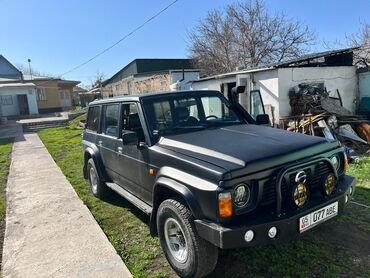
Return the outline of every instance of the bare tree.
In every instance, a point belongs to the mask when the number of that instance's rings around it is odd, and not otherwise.
[[[101,87],[102,83],[105,79],[105,74],[101,73],[103,72],[97,71],[95,75],[91,81],[91,88]]]
[[[15,65],[17,69],[23,73],[24,74],[36,76],[42,76],[46,77],[57,78],[58,76],[54,74],[46,73],[39,70],[31,67],[31,71],[29,67],[30,66],[23,64],[19,63]]]
[[[272,14],[268,9],[262,0],[249,0],[228,5],[221,11],[210,11],[204,20],[202,20],[196,28],[189,33],[189,47],[190,56],[195,59],[198,67],[204,70],[205,74],[213,74],[226,72],[234,70],[238,67],[252,67],[282,61],[288,59],[297,57],[308,50],[307,46],[313,42],[315,37],[312,31],[305,25],[297,20],[290,20],[283,14]]]
[[[346,36],[347,44],[352,47],[359,47],[359,49],[354,52],[354,59],[356,64],[360,66],[363,66],[369,68],[370,66],[370,24],[366,22],[360,22],[361,26],[358,32],[350,35]]]

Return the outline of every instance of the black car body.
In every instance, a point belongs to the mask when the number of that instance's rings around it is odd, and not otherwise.
[[[100,182],[115,190],[150,215],[150,229],[153,236],[158,234],[158,210],[164,201],[170,199],[183,204],[191,213],[191,227],[200,238],[220,248],[232,248],[262,244],[289,239],[324,221],[342,213],[346,202],[354,190],[354,178],[345,175],[346,159],[342,148],[338,141],[328,141],[323,138],[304,135],[259,125],[236,103],[227,101],[218,91],[189,91],[184,92],[135,95],[96,101],[90,104],[87,122],[83,137],[83,144],[85,161],[84,176],[89,179],[88,161],[92,160]],[[166,256],[178,274],[185,277],[194,275],[194,270],[181,270],[181,258],[171,262],[171,253],[165,250]],[[221,100],[221,109],[217,104]]]

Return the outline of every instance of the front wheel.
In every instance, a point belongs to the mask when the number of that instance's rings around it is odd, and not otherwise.
[[[199,237],[195,229],[193,221],[193,217],[189,209],[183,204],[177,200],[169,199],[162,202],[158,209],[157,218],[157,228],[161,245],[167,259],[172,267],[180,277],[202,277],[213,271],[217,263],[218,255],[218,248],[210,243]]]

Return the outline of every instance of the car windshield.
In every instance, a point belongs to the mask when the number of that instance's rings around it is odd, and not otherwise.
[[[150,131],[153,136],[158,136],[168,134],[173,134],[209,128],[242,123],[241,119],[237,115],[233,110],[228,101],[222,97],[214,94],[210,95],[205,95],[199,92],[199,95],[194,94],[188,95],[180,94],[149,98],[143,100],[143,104]]]

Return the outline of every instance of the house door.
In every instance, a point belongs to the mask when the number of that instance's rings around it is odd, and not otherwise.
[[[60,94],[60,98],[61,106],[64,107],[69,107],[73,106],[71,104],[71,97],[69,92],[67,91],[61,91]]]
[[[29,115],[29,108],[28,104],[27,95],[17,95],[18,104],[20,115]]]

